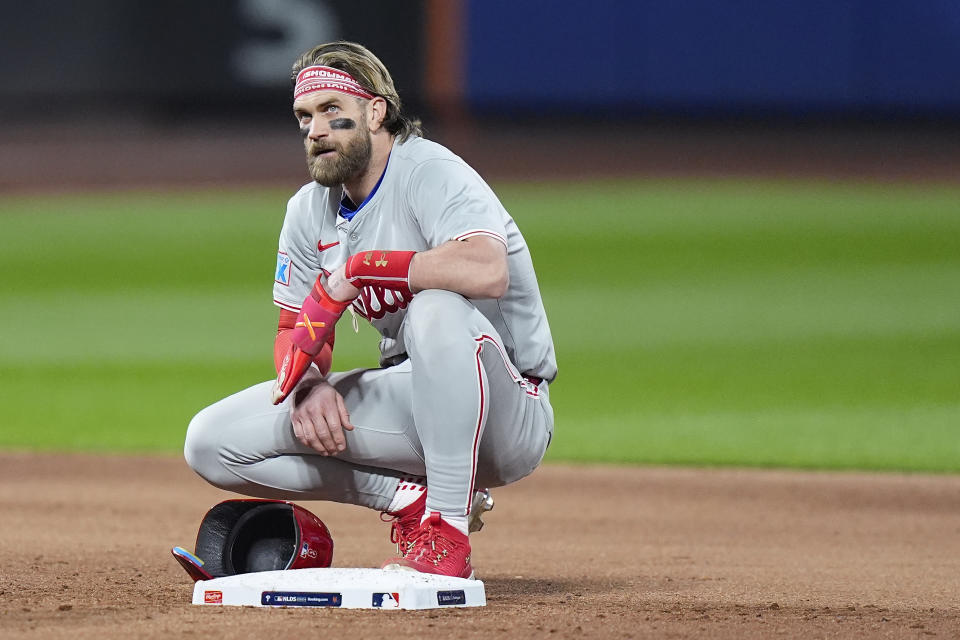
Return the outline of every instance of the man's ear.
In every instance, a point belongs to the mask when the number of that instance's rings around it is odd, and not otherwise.
[[[374,133],[380,130],[387,114],[387,103],[385,99],[379,96],[376,96],[367,102],[367,120],[370,131]]]

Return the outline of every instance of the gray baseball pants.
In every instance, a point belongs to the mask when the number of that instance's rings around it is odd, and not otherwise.
[[[531,473],[540,463],[552,437],[553,415],[546,382],[538,386],[524,379],[508,359],[497,331],[469,300],[452,292],[432,290],[418,293],[409,305],[402,333],[409,360],[384,369],[364,369],[332,374],[327,379],[343,396],[355,430],[344,432],[348,448],[336,456],[324,456],[296,441],[290,418],[290,398],[276,407],[270,403],[273,380],[260,383],[209,406],[195,416],[188,427],[184,449],[187,464],[213,485],[242,494],[262,498],[337,501],[385,511],[395,493],[399,478],[407,474],[427,477],[427,510],[451,516],[467,515],[474,489],[506,485]]]

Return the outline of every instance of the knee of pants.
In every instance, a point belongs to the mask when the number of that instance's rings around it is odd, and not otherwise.
[[[408,353],[428,351],[442,353],[446,353],[449,348],[462,341],[464,337],[470,338],[470,316],[477,310],[472,303],[459,294],[444,290],[432,289],[417,293],[409,305],[404,324],[404,338]]]
[[[223,426],[216,418],[212,407],[208,407],[196,415],[191,421],[188,427],[184,444],[184,456],[187,463],[196,473],[212,484],[222,488],[228,488],[234,476],[224,468],[219,435],[222,431]]]

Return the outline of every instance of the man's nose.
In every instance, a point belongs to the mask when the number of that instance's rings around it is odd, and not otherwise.
[[[308,135],[311,140],[319,140],[329,135],[330,130],[328,123],[323,118],[312,118],[310,124]]]

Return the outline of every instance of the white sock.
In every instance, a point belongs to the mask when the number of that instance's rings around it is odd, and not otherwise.
[[[447,516],[445,515],[441,517],[443,521],[453,526],[465,535],[469,536],[468,527],[468,521],[466,516]],[[430,513],[426,511],[420,523],[426,521],[430,514]]]
[[[397,489],[386,511],[389,513],[395,513],[415,502],[426,490],[425,478],[409,476],[410,477],[401,477],[398,481]]]

